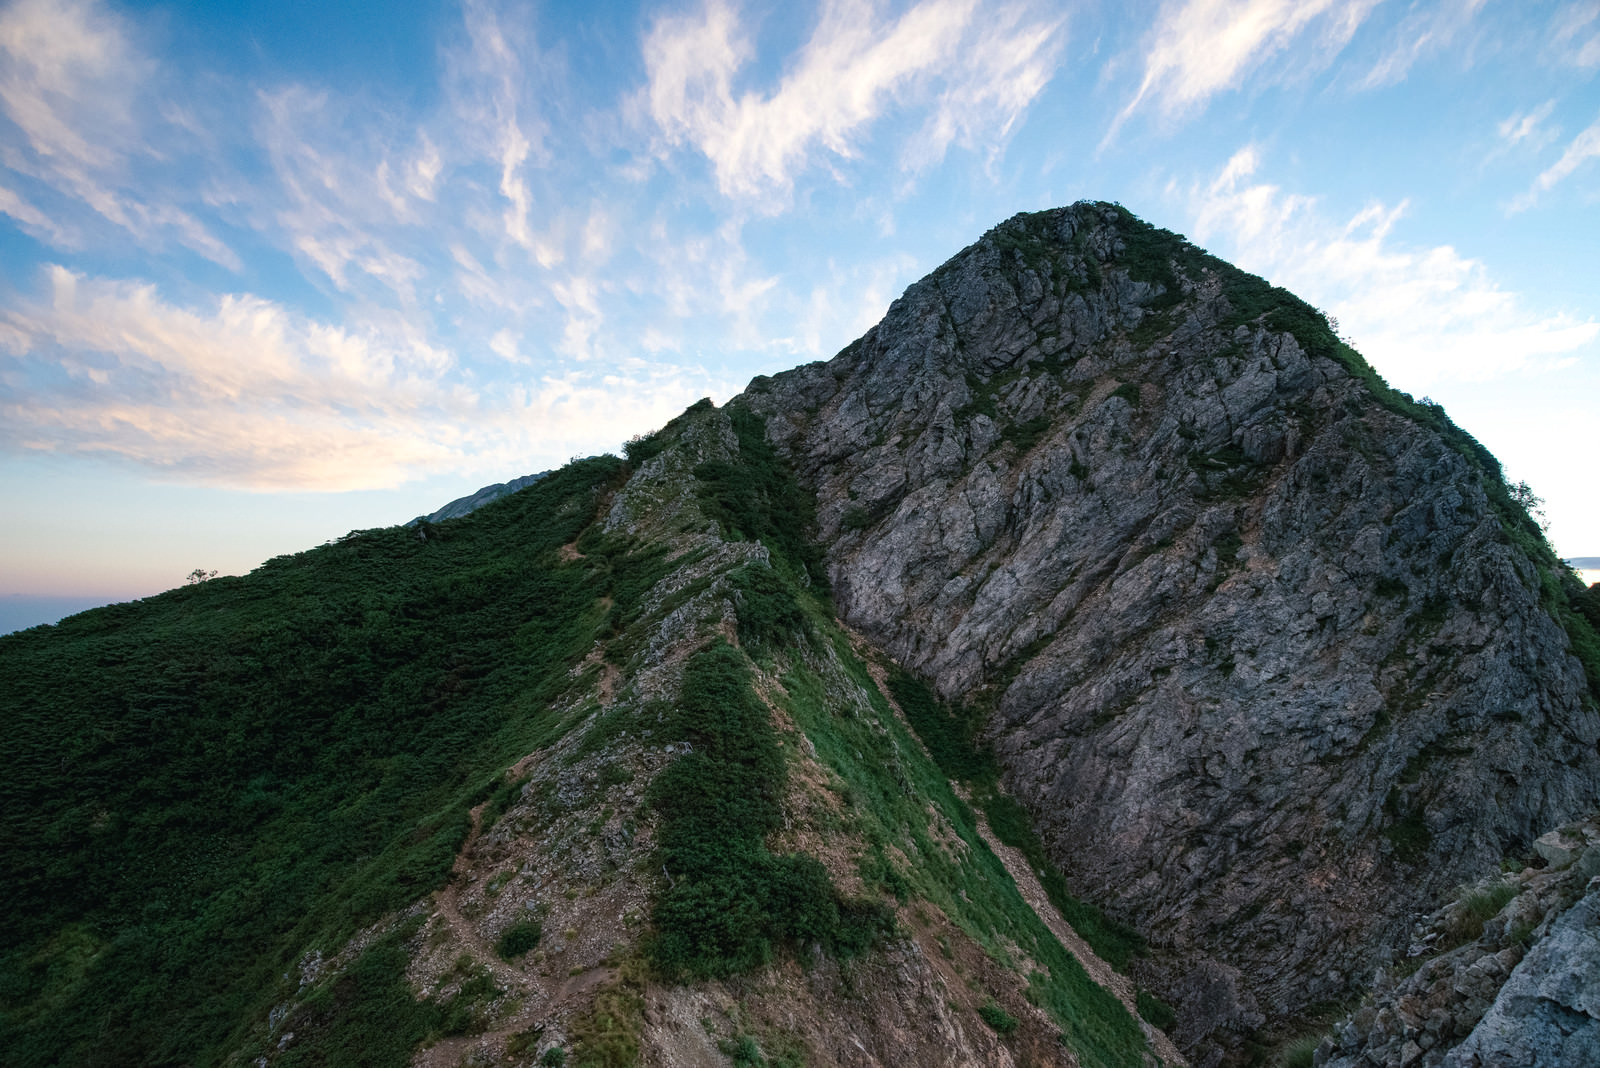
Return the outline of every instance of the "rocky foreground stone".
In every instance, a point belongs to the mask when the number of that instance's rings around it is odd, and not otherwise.
[[[1494,875],[1473,884],[1421,924],[1408,954],[1382,973],[1368,1002],[1336,1026],[1316,1051],[1313,1063],[1320,1068],[1548,1068],[1600,1064],[1600,821],[1593,817],[1548,833],[1534,845],[1545,866]]]

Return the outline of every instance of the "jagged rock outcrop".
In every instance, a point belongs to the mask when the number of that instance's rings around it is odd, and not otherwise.
[[[1600,880],[1600,823],[1592,818],[1542,836],[1534,846],[1545,866],[1495,874],[1473,884],[1421,923],[1407,955],[1382,971],[1367,1003],[1335,1026],[1316,1051],[1313,1061],[1320,1068],[1545,1068],[1600,1063]]]
[[[1006,784],[1026,803],[1076,890],[1142,930],[1159,950],[1139,974],[1180,1009],[1180,1037],[1208,1063],[1239,1034],[1350,990],[1443,891],[1596,800],[1600,717],[1519,514],[1508,507],[1494,462],[1436,409],[1390,392],[1308,307],[1106,204],[1013,218],[905,292],[878,326],[831,361],[753,382],[741,401],[769,417],[769,434],[814,491],[839,613],[952,698],[985,701]]]

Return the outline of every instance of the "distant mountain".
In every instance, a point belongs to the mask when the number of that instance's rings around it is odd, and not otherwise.
[[[1571,558],[1565,561],[1571,567],[1582,570],[1589,570],[1600,569],[1600,557],[1580,557],[1576,558]]]
[[[551,473],[546,471],[515,478],[507,482],[486,486],[469,495],[453,500],[432,513],[417,517],[405,524],[410,527],[424,522],[435,523],[464,516],[493,501],[527,487]]]
[[[258,568],[0,639],[0,884],[11,907],[0,933],[0,1050],[15,1065],[539,1065],[1104,1066],[1278,1063],[1368,992],[1373,972],[1405,954],[1430,992],[1454,966],[1415,923],[1459,897],[1458,885],[1531,859],[1536,838],[1580,818],[1600,799],[1600,601],[1562,567],[1484,449],[1436,407],[1391,390],[1305,303],[1108,204],[1088,204],[1009,219],[905,292],[878,325],[831,360],[757,380],[720,410],[704,400],[616,456],[580,460],[474,507],[475,493],[408,527],[364,531]],[[1503,979],[1513,995],[1589,982],[1565,948],[1589,914],[1566,909],[1589,863],[1564,846],[1571,879],[1527,878],[1494,893],[1550,895],[1495,943],[1456,957],[1482,1011],[1423,1021],[1410,997],[1342,1029],[1339,1050],[1431,1064],[1476,1032]],[[1504,979],[1522,945],[1545,978]]]

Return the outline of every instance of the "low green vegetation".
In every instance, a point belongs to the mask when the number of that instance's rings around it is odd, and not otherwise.
[[[417,1045],[444,1037],[480,1032],[486,1024],[489,1006],[500,993],[486,969],[467,958],[456,965],[457,990],[450,997],[416,999],[405,974],[411,957],[406,944],[418,929],[415,921],[389,933],[365,949],[353,963],[314,989],[285,1022],[283,1030],[295,1037],[273,1063],[288,1068],[378,1068],[408,1064]],[[113,1050],[106,1063],[127,1063]]]
[[[1136,1008],[1141,1018],[1151,1025],[1163,1031],[1169,1030],[1176,1021],[1176,1013],[1172,1008],[1154,994],[1144,989],[1139,989],[1136,994]]]
[[[699,481],[702,508],[721,523],[730,538],[760,540],[786,566],[807,584],[826,589],[826,574],[819,547],[810,539],[815,527],[815,503],[813,497],[799,486],[792,473],[766,440],[765,420],[740,405],[730,405],[726,412],[740,445],[737,462],[711,461],[698,465],[693,472]]]
[[[1141,394],[1140,387],[1134,383],[1124,383],[1119,385],[1112,391],[1111,396],[1121,399],[1136,409],[1141,403]]]
[[[1483,935],[1485,924],[1502,910],[1518,893],[1516,886],[1510,882],[1498,881],[1486,887],[1474,888],[1462,897],[1441,942],[1441,949],[1453,948],[1475,940]]]
[[[1002,1007],[991,999],[977,1009],[978,1013],[985,1023],[1002,1036],[1008,1036],[1014,1033],[1019,1027],[1019,1021]]]
[[[1315,1035],[1296,1039],[1283,1049],[1279,1062],[1283,1068],[1313,1068],[1316,1050],[1321,1042],[1321,1036]]]
[[[750,970],[771,962],[778,947],[818,944],[834,954],[852,955],[867,949],[891,929],[893,920],[882,904],[843,900],[819,862],[806,854],[773,855],[765,846],[765,837],[782,826],[781,802],[786,778],[785,761],[768,711],[751,689],[749,665],[741,653],[723,643],[697,654],[685,668],[681,696],[666,722],[667,735],[692,747],[657,777],[651,789],[651,801],[661,816],[658,857],[669,881],[656,900],[646,954],[659,973],[671,978],[715,978]]]
[[[275,559],[244,578],[218,578],[0,639],[0,686],[7,694],[0,762],[0,875],[12,910],[0,938],[0,1044],[15,1063],[213,1063],[254,1041],[250,1027],[295,988],[284,977],[309,949],[332,954],[355,931],[443,883],[479,802],[489,823],[517,794],[502,770],[571,727],[548,712],[558,693],[591,681],[569,673],[597,638],[628,624],[643,592],[666,569],[660,556],[590,533],[585,559],[565,560],[558,551],[590,528],[600,495],[627,475],[623,460],[605,457],[576,463],[461,519],[426,526],[361,531],[306,553]],[[321,1002],[329,1029],[356,1027],[369,1005],[401,997],[373,985],[400,949],[387,944]],[[401,1046],[441,1024],[424,1019],[387,1032],[358,1063],[406,1063]]]
[[[1028,453],[1050,427],[1051,422],[1048,416],[1042,415],[1009,425],[1002,431],[1001,439],[1015,447],[1018,453]]]
[[[1396,787],[1390,790],[1382,807],[1388,821],[1382,833],[1393,847],[1396,858],[1406,863],[1419,863],[1427,858],[1433,840],[1420,799],[1409,798]]]
[[[1095,983],[1023,900],[1008,872],[979,835],[974,812],[955,795],[950,782],[967,776],[948,773],[938,760],[961,772],[992,775],[993,755],[983,747],[962,744],[976,737],[976,720],[936,701],[911,676],[890,675],[897,703],[908,693],[916,710],[906,709],[907,719],[919,717],[932,742],[927,751],[904,727],[841,632],[819,616],[812,621],[838,661],[870,700],[869,709],[842,707],[815,671],[792,663],[783,675],[784,708],[805,733],[819,760],[835,777],[841,804],[841,828],[866,845],[859,868],[864,881],[901,900],[922,900],[933,904],[998,961],[1014,968],[1022,964],[1008,947],[1017,945],[1038,968],[1029,974],[1028,996],[1061,1026],[1065,1042],[1085,1064],[1141,1066],[1145,1044],[1136,1022],[1115,997]]]
[[[589,1008],[571,1020],[568,1028],[573,1044],[571,1068],[633,1068],[639,1058],[643,1008],[641,965],[635,958],[623,962],[616,980],[598,992]],[[562,1064],[567,1060],[563,1053]]]
[[[991,830],[1000,841],[1021,851],[1039,878],[1052,903],[1101,958],[1123,971],[1131,959],[1146,952],[1145,941],[1136,931],[1105,916],[1100,909],[1071,895],[1058,868],[1049,859],[1027,813],[1017,801],[998,790],[999,767],[991,748],[981,738],[982,716],[974,706],[953,706],[938,700],[925,683],[897,667],[889,675],[889,686],[895,700],[941,770],[952,779],[964,783],[985,814]]]
[[[536,948],[542,937],[542,924],[536,919],[526,919],[515,922],[504,931],[496,942],[496,952],[502,958],[509,961],[522,956]]]

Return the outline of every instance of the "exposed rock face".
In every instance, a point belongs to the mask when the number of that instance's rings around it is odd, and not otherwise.
[[[1515,521],[1494,498],[1499,474],[1437,410],[1384,394],[1311,310],[1103,204],[1012,219],[905,293],[879,325],[833,360],[753,382],[742,401],[769,417],[769,434],[815,491],[840,615],[949,695],[992,701],[990,728],[1010,788],[1026,802],[1076,890],[1142,929],[1159,951],[1140,977],[1177,1005],[1187,1045],[1212,1060],[1228,1037],[1347,991],[1442,892],[1596,799],[1600,718],[1567,635],[1542,603],[1537,565],[1509,536]]]
[[[1440,1062],[1447,1068],[1512,1068],[1545,1068],[1600,1063],[1600,886],[1591,886],[1583,899],[1559,919],[1549,934],[1514,971],[1484,1019],[1467,1039]]]
[[[1536,843],[1536,852],[1548,859],[1548,867],[1492,876],[1469,887],[1422,923],[1408,954],[1412,960],[1396,966],[1397,980],[1382,972],[1369,1001],[1336,1027],[1318,1048],[1313,1062],[1321,1068],[1360,1068],[1379,1065],[1401,1068],[1520,1068],[1600,1063],[1600,883],[1593,878],[1600,869],[1600,825],[1592,819],[1551,832]]]

